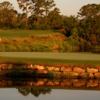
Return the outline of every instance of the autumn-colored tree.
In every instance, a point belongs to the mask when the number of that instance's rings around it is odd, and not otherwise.
[[[55,0],[17,0],[20,8],[24,11],[23,12],[27,14],[27,16],[33,16],[28,18],[31,18],[32,22],[31,26],[32,24],[33,26],[33,22],[35,26],[39,28],[40,26],[41,28],[41,19],[42,20],[45,22],[44,25],[42,25],[43,26],[49,26],[47,25],[48,21],[47,23],[48,20],[47,17],[51,10],[53,10],[54,6],[55,6],[54,1]]]
[[[52,28],[50,29],[61,29],[62,25],[62,16],[60,14],[60,10],[57,8],[56,8],[50,12],[47,17],[47,21],[46,19],[48,25]]]
[[[68,37],[72,35],[74,33],[72,32],[74,27],[75,28],[77,28],[77,24],[78,22],[76,17],[74,16],[68,16],[70,17],[66,16],[63,16],[63,24],[64,34]],[[78,29],[76,29],[76,30],[77,30]]]
[[[99,22],[100,24],[100,20],[99,21],[98,16],[100,18],[100,4],[89,4],[84,6],[80,9],[79,14],[80,18],[79,16],[80,20],[80,25],[83,29],[84,32],[83,32],[85,36],[84,36],[88,41],[92,39],[89,38],[91,38],[91,34],[92,34],[92,38],[94,33],[95,35],[93,36],[99,36],[100,38],[100,31],[96,31],[100,29],[99,25],[100,26]]]
[[[0,3],[0,27],[5,28],[7,28],[16,27],[17,15],[17,11],[14,10],[12,4],[9,2],[5,1],[5,2]]]

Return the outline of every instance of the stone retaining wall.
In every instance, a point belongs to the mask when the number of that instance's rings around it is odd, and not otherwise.
[[[39,73],[45,73],[43,74],[52,73],[55,77],[62,78],[100,78],[100,66],[85,65],[29,65],[31,66],[27,66],[33,70],[35,70]]]
[[[96,79],[100,78],[100,65],[95,66],[91,65],[81,65],[83,64],[79,65],[62,65],[64,64],[60,65],[62,64],[58,65],[59,64],[53,65],[39,65],[35,64],[37,65],[33,64],[0,64],[0,72],[2,72],[8,70],[12,70],[12,69],[17,71],[18,69],[18,71],[21,70],[26,70],[26,71],[28,70],[35,71],[40,74],[46,74],[44,75],[51,74],[56,78],[89,78],[93,79],[94,78],[98,78]]]
[[[28,87],[38,87],[36,86],[41,87],[45,87],[58,88],[56,87],[67,89],[65,88],[74,89],[93,89],[100,90],[100,80],[91,80],[93,79],[88,80],[82,79],[83,80],[77,79],[71,79],[61,80],[63,79],[59,80],[53,80],[43,79],[39,79],[35,81],[33,80],[24,80],[26,81],[22,80],[24,81],[16,80],[18,81],[6,80],[0,80],[0,86],[1,88],[6,87],[25,87],[23,88]]]

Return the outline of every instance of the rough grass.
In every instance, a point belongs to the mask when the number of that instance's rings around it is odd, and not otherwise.
[[[3,52],[46,52],[50,51],[52,52],[57,51],[61,52],[59,51],[64,51],[63,48],[64,48],[63,43],[66,37],[62,34],[61,33],[50,30],[0,30],[0,51]]]
[[[34,52],[36,53],[32,52],[34,53],[30,52],[0,52],[0,62],[4,61],[9,62],[19,62],[30,63],[34,63],[43,64],[41,63],[48,64],[68,64],[66,63],[75,64],[96,64],[100,65],[100,56],[99,54],[85,53],[41,53],[37,52],[39,53]]]

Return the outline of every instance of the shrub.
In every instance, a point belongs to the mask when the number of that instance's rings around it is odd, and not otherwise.
[[[35,44],[31,46],[31,51],[44,52],[51,51],[49,47],[43,44]]]
[[[100,53],[100,46],[98,45],[92,47],[92,52],[96,53]]]

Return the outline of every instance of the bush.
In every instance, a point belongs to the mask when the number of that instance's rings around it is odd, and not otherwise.
[[[13,51],[17,51],[17,50],[16,46],[9,44],[2,44],[0,47],[0,51],[4,52],[2,51],[8,52]]]
[[[49,47],[43,44],[36,44],[31,46],[31,51],[40,52],[44,52],[51,51]]]
[[[96,53],[100,53],[100,46],[98,45],[92,47],[92,52]]]
[[[66,41],[65,40],[62,44],[61,48],[61,52],[71,52],[72,50],[72,46]]]
[[[80,50],[79,47],[79,41],[70,37],[66,40],[64,41],[63,41],[62,45],[62,49],[60,49],[64,52],[78,52]]]

